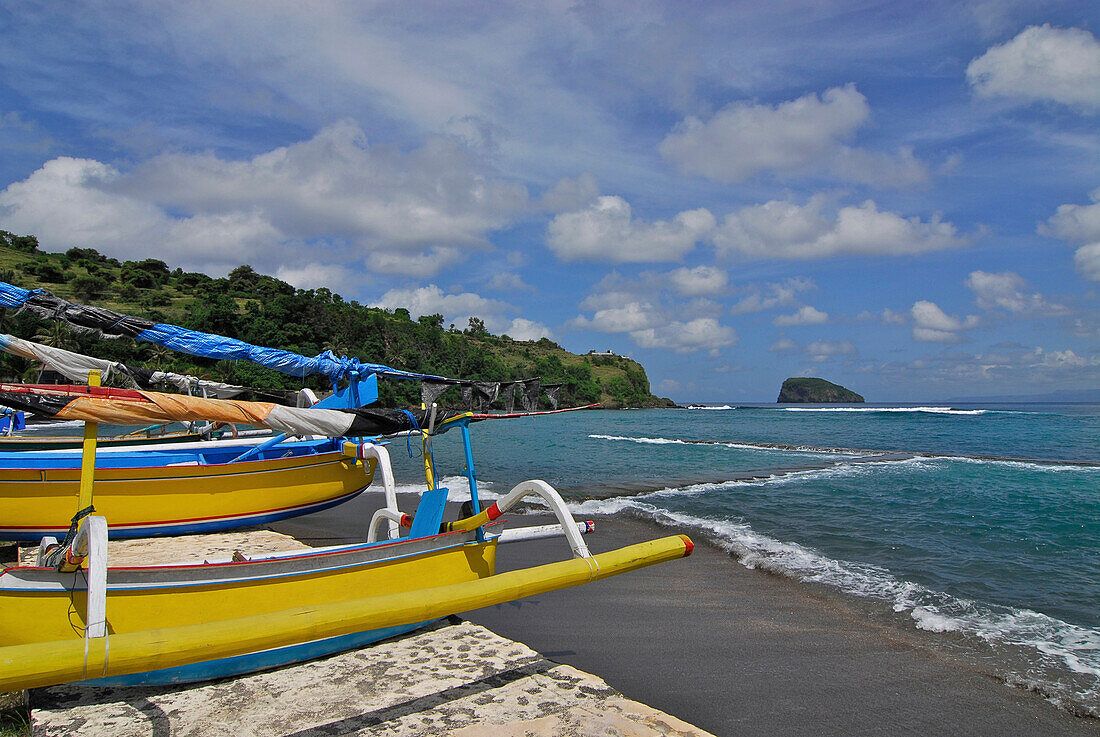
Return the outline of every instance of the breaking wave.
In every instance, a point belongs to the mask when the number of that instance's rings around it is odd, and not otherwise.
[[[867,407],[842,407],[820,408],[787,407],[779,408],[783,411],[792,412],[823,412],[846,413],[923,413],[949,415],[983,415],[992,411],[985,409],[957,409],[949,407],[931,406],[914,407],[881,408]]]
[[[721,484],[702,484],[678,488],[671,488],[634,496],[570,503],[571,512],[583,515],[614,515],[628,510],[664,524],[696,528],[748,568],[765,570],[801,581],[822,584],[850,595],[885,603],[897,614],[907,615],[917,629],[938,633],[957,633],[977,646],[991,649],[1003,654],[1000,676],[1009,683],[1036,690],[1064,708],[1078,714],[1100,717],[1100,629],[1075,625],[1032,610],[991,604],[954,596],[899,578],[881,566],[834,559],[794,542],[785,542],[758,532],[740,518],[710,519],[668,510],[658,503],[662,497],[699,494],[727,485]]]

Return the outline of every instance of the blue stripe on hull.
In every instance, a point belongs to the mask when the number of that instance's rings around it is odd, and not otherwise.
[[[413,631],[429,623],[422,622],[414,624],[383,628],[248,654],[176,667],[121,676],[80,681],[78,685],[99,687],[158,686],[192,683],[246,674],[312,660],[359,647]]]

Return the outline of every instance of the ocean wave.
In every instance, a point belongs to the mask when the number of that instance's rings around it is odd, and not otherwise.
[[[1032,610],[1003,606],[957,597],[899,578],[883,567],[831,558],[795,542],[784,542],[758,532],[742,519],[713,520],[671,511],[653,503],[652,494],[569,505],[579,514],[608,514],[630,510],[662,523],[698,529],[749,568],[765,570],[799,580],[826,585],[847,594],[883,602],[900,614],[908,614],[916,628],[934,633],[956,633],[1004,654],[1001,676],[1010,683],[1034,689],[1070,711],[1100,718],[1100,629],[1078,626]]]
[[[831,448],[770,443],[676,439],[672,438],[654,437],[622,436],[602,434],[589,434],[588,438],[605,440],[632,442],[642,444],[665,445],[697,445],[749,450],[756,450],[809,453],[846,456],[856,454],[863,454],[870,451],[864,451],[849,449]]]
[[[461,475],[439,477],[437,485],[448,489],[448,501],[455,502],[467,501],[471,499],[470,489],[468,479]],[[479,500],[497,500],[501,495],[494,490],[494,482],[478,479],[478,492]],[[394,488],[398,494],[407,494],[422,495],[425,490],[424,483],[397,483]],[[381,484],[374,484],[370,487],[370,491],[381,492]]]
[[[794,412],[822,412],[845,413],[922,413],[952,415],[981,415],[993,412],[993,410],[981,409],[956,409],[951,407],[929,406],[922,406],[918,407],[879,408],[869,407],[842,407],[820,408],[787,407],[779,408],[783,411]]]
[[[1100,464],[1086,461],[1074,461],[1058,462],[1054,461],[958,455],[946,456],[930,456],[922,456],[921,459],[930,462],[939,461],[947,463],[962,463],[980,465],[987,465],[1018,470],[1054,473],[1100,473]]]
[[[737,408],[729,405],[714,406],[704,405],[690,405],[686,408],[693,410],[732,410]]]

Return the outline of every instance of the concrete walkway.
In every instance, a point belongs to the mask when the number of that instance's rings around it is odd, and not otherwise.
[[[626,698],[593,675],[548,660],[525,645],[499,636],[485,628],[453,617],[423,631],[324,659],[251,676],[188,687],[94,689],[64,685],[32,692],[33,735],[80,735],[207,737],[362,735],[545,736],[702,737],[709,734],[672,716]]]

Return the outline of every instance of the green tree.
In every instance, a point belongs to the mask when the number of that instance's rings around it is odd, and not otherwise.
[[[75,278],[69,283],[77,299],[87,302],[93,301],[100,296],[107,290],[109,283],[107,279],[101,276],[95,275],[88,275]]]

